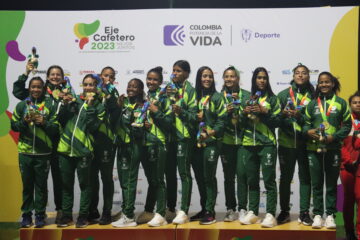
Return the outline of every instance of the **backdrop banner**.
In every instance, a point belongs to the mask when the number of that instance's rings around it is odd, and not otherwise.
[[[0,11],[0,197],[0,221],[17,221],[20,215],[22,185],[18,166],[17,137],[10,129],[11,114],[19,100],[12,95],[13,83],[25,70],[25,65],[32,48],[36,46],[39,57],[38,75],[45,80],[47,68],[51,65],[61,65],[77,93],[81,93],[81,81],[87,73],[99,73],[104,66],[111,66],[117,71],[115,83],[119,93],[125,93],[127,82],[132,78],[139,78],[144,81],[148,70],[157,66],[163,66],[164,84],[169,81],[173,63],[181,59],[187,60],[192,65],[189,80],[194,86],[197,69],[202,66],[210,66],[215,73],[216,88],[219,92],[223,86],[222,72],[232,64],[241,72],[240,82],[242,88],[250,90],[252,72],[256,67],[263,66],[269,71],[271,86],[275,93],[287,88],[292,78],[292,69],[300,62],[311,69],[311,82],[315,85],[319,72],[329,71],[340,78],[342,86],[341,96],[346,98],[357,89],[358,69],[358,23],[359,7],[324,7],[319,8],[273,9],[176,9],[142,10],[86,11]],[[143,211],[147,188],[147,181],[141,167],[139,174],[136,204],[136,212]],[[223,173],[220,161],[217,169],[218,193],[216,211],[222,212],[226,211],[224,195]],[[299,196],[297,169],[292,186],[291,212],[299,213]],[[119,211],[122,197],[116,170],[114,168],[115,191],[113,212]],[[200,210],[198,189],[194,180],[194,185],[190,211],[194,212]],[[55,211],[50,175],[48,210]],[[260,212],[265,212],[266,194],[261,181],[261,197]],[[79,194],[75,194],[74,210],[78,210]],[[278,163],[277,168],[277,183],[280,176]],[[75,191],[79,192],[77,181]],[[178,177],[179,187],[181,183]]]

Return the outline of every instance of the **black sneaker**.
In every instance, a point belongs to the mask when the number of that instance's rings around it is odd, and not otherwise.
[[[290,216],[289,212],[285,211],[281,211],[277,218],[277,223],[279,224],[283,224],[289,222],[290,222]]]
[[[355,234],[354,231],[347,231],[346,234],[346,240],[357,240],[358,239]]]
[[[35,217],[35,228],[40,228],[44,227],[46,223],[45,220],[45,216],[43,215],[38,215],[36,216]]]
[[[100,221],[97,220],[100,218],[100,215],[98,211],[94,211],[94,212],[89,213],[87,220],[89,223],[90,224],[96,224]]]
[[[56,225],[59,227],[65,227],[69,226],[73,224],[73,220],[71,216],[69,216],[63,215],[59,221],[60,222]]]
[[[62,217],[62,215],[63,215],[61,210],[58,210],[57,213],[55,220],[55,224],[58,224],[60,221]]]
[[[298,219],[298,222],[301,223],[306,226],[311,226],[313,223],[313,221],[310,216],[309,212],[302,212],[304,213],[300,213],[300,215]]]
[[[76,223],[76,228],[84,228],[88,226],[89,225],[88,218],[84,216],[79,216]]]
[[[209,212],[205,212],[204,217],[200,220],[200,224],[205,225],[207,225],[212,224],[216,222],[215,215],[214,213]]]
[[[28,228],[32,226],[33,225],[31,213],[30,215],[28,214],[23,214],[22,216],[21,227],[24,228]]]
[[[190,221],[199,221],[203,219],[205,215],[206,211],[207,210],[202,209],[204,210],[202,210],[196,214],[194,216],[190,217]]]
[[[103,213],[101,219],[99,221],[99,225],[107,225],[111,223],[112,222],[111,215],[112,214]]]

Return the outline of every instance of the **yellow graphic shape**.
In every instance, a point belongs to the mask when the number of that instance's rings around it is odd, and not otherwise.
[[[0,207],[0,222],[14,222],[18,221],[21,213],[20,208],[21,208],[22,198],[21,191],[22,193],[22,185],[18,161],[18,155],[17,146],[9,133],[7,135],[0,137],[0,184]]]
[[[98,29],[100,25],[100,21],[99,20],[95,20],[95,21],[89,24],[82,23],[78,23],[74,25],[74,32],[76,36],[80,39],[87,37],[95,33]]]
[[[342,87],[341,91],[340,96],[346,100],[351,95],[358,89],[358,41],[359,7],[354,7],[348,12],[344,15],[337,25],[333,33],[330,45],[329,54],[329,63],[331,72],[334,76],[338,77]]]

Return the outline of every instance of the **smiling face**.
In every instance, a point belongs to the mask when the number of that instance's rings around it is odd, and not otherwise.
[[[62,76],[62,71],[58,68],[52,68],[49,72],[48,76],[47,77],[48,81],[52,84],[56,86],[60,85],[62,82],[64,78],[63,74]]]
[[[159,76],[159,74],[155,72],[149,72],[147,75],[146,82],[147,86],[150,91],[154,91],[158,89],[161,84]]]
[[[40,80],[33,80],[30,85],[29,88],[30,96],[35,99],[37,99],[41,97],[43,93],[43,88],[44,86],[42,81]]]
[[[101,72],[100,77],[105,84],[107,84],[109,81],[112,85],[114,83],[115,77],[115,73],[112,69],[108,68],[106,68]]]
[[[268,82],[268,78],[265,72],[261,71],[257,74],[256,79],[256,85],[259,90],[264,91],[266,89]]]
[[[226,70],[223,76],[224,83],[226,87],[230,89],[234,88],[234,87],[239,85],[239,78],[234,70]]]
[[[333,81],[332,81],[330,76],[326,74],[321,74],[318,81],[318,87],[321,93],[325,95],[326,95],[332,92],[334,87],[334,85]]]
[[[309,73],[305,67],[297,67],[294,72],[293,77],[295,83],[300,86],[305,84],[309,81],[310,77],[309,78]]]
[[[173,78],[173,82],[176,83],[181,83],[183,82],[187,79],[189,74],[186,72],[180,67],[176,65],[173,68],[173,73],[172,71]]]
[[[214,83],[214,77],[212,71],[208,69],[206,69],[202,72],[201,79],[201,84],[203,88],[207,89],[211,88],[211,87]]]
[[[95,94],[97,85],[96,82],[96,80],[90,77],[88,77],[84,79],[82,84],[83,86],[83,91],[84,93],[89,92],[94,92]]]
[[[135,97],[141,94],[141,90],[140,85],[137,80],[133,80],[129,81],[127,88],[127,95],[130,97]]]
[[[360,114],[360,97],[358,96],[356,96],[352,98],[351,103],[350,102],[351,111],[357,114]]]

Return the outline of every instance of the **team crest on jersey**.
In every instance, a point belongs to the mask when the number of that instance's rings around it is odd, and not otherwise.
[[[334,161],[332,166],[337,167],[339,166],[339,157],[336,153],[334,156]]]
[[[267,166],[271,166],[273,164],[272,161],[272,154],[271,153],[267,153],[266,156],[266,160],[265,165]]]
[[[215,161],[215,150],[212,149],[210,152],[209,159],[207,160],[211,162]]]
[[[329,111],[332,113],[336,113],[337,111],[337,107],[336,106],[332,106],[331,110]]]
[[[121,169],[125,170],[128,169],[127,157],[126,159],[126,157],[122,157],[121,165]]]
[[[182,150],[182,145],[178,145],[177,152],[177,156],[180,157],[184,156],[183,149]]]
[[[320,111],[318,106],[315,106],[315,110],[314,114],[320,114]]]

